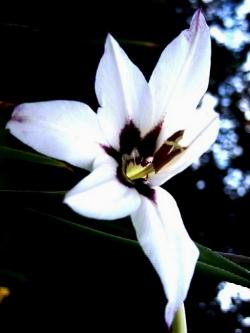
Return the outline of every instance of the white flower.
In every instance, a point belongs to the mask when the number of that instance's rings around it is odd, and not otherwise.
[[[196,107],[207,88],[210,68],[210,39],[209,30],[202,14],[199,9],[194,15],[189,29],[184,31],[165,48],[148,83],[138,68],[130,60],[114,39],[109,34],[105,44],[105,51],[97,70],[95,88],[100,107],[97,114],[83,103],[70,101],[57,101],[23,104],[15,109],[7,127],[13,135],[39,152],[91,171],[89,175],[67,193],[64,202],[78,213],[91,218],[112,220],[130,215],[140,244],[159,275],[168,301],[165,314],[166,322],[170,326],[176,311],[184,301],[189,287],[198,256],[198,250],[186,232],[179,210],[173,197],[166,191],[159,187],[169,179],[186,168],[210,147],[218,134],[218,116],[212,111],[198,111]]]

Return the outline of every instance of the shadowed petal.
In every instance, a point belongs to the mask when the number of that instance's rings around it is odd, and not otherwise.
[[[90,218],[111,220],[125,217],[129,215],[139,207],[140,203],[140,196],[134,188],[130,188],[120,183],[116,177],[116,163],[111,157],[107,164],[100,164],[90,175],[85,178],[66,194],[64,201],[69,206],[75,211],[80,214]]]
[[[75,166],[87,169],[91,169],[91,165],[95,157],[102,151],[99,144],[103,142],[96,114],[86,105],[82,103],[73,101],[52,101],[48,102],[28,103],[17,106],[14,111],[11,119],[6,126],[15,137],[39,152],[48,156],[65,161]]]
[[[168,299],[165,315],[166,321],[170,328],[176,311],[183,302],[186,296],[198,257],[198,250],[188,235],[183,224],[179,210],[173,197],[167,192],[160,188],[155,188],[156,194],[156,203],[142,196],[140,208],[132,215],[132,221],[135,228],[138,240],[143,249],[159,275],[165,292]]]
[[[151,125],[151,119],[152,115],[151,108],[151,97],[148,85],[143,75],[137,66],[132,63],[126,54],[112,36],[108,35],[105,45],[105,52],[101,59],[97,70],[95,86],[96,94],[101,107],[98,111],[99,120],[106,137],[110,145],[119,150],[119,136],[126,123],[132,120],[141,131],[143,135],[148,131]]]
[[[186,122],[190,119],[190,115],[196,107],[207,89],[209,77],[210,67],[211,44],[209,30],[200,9],[193,16],[190,28],[184,31],[165,48],[153,72],[149,83],[152,93],[155,113],[154,114],[157,118],[154,120],[156,123],[165,117],[165,121],[163,127],[159,144],[172,134],[181,129],[185,128]]]

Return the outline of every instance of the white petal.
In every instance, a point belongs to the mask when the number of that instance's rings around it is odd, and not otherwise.
[[[22,104],[16,107],[12,115],[11,119],[7,124],[6,128],[17,138],[39,152],[48,156],[65,161],[75,166],[87,169],[90,169],[94,159],[102,150],[99,144],[103,142],[96,114],[86,105],[82,103],[73,101],[50,101],[48,102],[42,102]]]
[[[167,192],[160,188],[156,188],[156,203],[143,196],[140,207],[136,212],[132,214],[132,219],[136,232],[138,240],[144,251],[159,275],[165,292],[168,299],[165,315],[166,321],[170,328],[175,313],[186,297],[199,253],[197,248],[188,235],[183,224],[179,210],[173,197]]]
[[[97,70],[95,86],[96,94],[101,107],[98,111],[98,116],[106,138],[114,148],[119,149],[119,135],[122,129],[129,120],[133,120],[136,126],[142,130],[142,136],[150,129],[152,113],[151,110],[151,97],[148,85],[142,73],[130,60],[126,54],[112,36],[108,35],[105,45],[105,51]]]
[[[129,215],[139,207],[140,203],[140,196],[134,188],[130,188],[120,183],[116,177],[116,162],[111,159],[108,163],[99,166],[88,176],[79,183],[70,191],[65,195],[64,203],[70,206],[73,210],[82,215],[90,218],[111,220],[125,217]]]
[[[187,129],[184,133],[184,137],[180,143],[183,147],[189,147],[176,157],[156,174],[149,179],[149,183],[152,185],[161,185],[171,178],[177,174],[181,172],[188,167],[193,163],[198,160],[199,157],[209,149],[216,139],[219,129],[219,119],[218,114],[213,111],[205,111],[195,110],[195,114],[192,119]]]
[[[190,117],[190,113],[195,109],[206,90],[208,85],[210,66],[211,45],[210,38],[209,29],[200,10],[197,10],[193,17],[190,28],[184,31],[165,48],[152,74],[149,84],[152,92],[154,107],[157,111],[155,114],[161,120],[165,115],[165,121],[163,125],[163,129],[161,134],[160,143],[173,133],[179,130],[185,129],[186,122]]]

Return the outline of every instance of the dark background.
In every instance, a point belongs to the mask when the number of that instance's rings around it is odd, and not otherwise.
[[[11,332],[14,327],[35,332],[40,329],[59,331],[65,328],[70,332],[93,332],[97,331],[120,332],[166,332],[163,316],[166,301],[158,277],[140,250],[84,232],[27,210],[37,208],[83,224],[114,232],[123,236],[135,237],[128,219],[113,222],[97,222],[77,216],[61,205],[61,198],[1,193],[0,252],[0,284],[8,286],[12,294],[0,304],[0,329],[4,332]],[[237,17],[237,9],[243,1],[143,1],[94,1],[61,4],[40,2],[30,3],[0,5],[0,100],[5,102],[0,108],[2,125],[10,116],[14,103],[56,99],[82,100],[96,110],[97,104],[94,91],[95,72],[103,50],[104,39],[109,31],[118,41],[148,79],[163,48],[186,27],[195,10],[201,6],[210,27],[216,25],[229,34],[234,27],[242,31],[244,24],[248,25],[249,13],[240,21]],[[250,255],[248,225],[249,220],[250,150],[248,109],[241,106],[243,97],[249,104],[249,72],[242,70],[242,65],[245,61],[250,48],[249,40],[237,47],[232,44],[220,43],[212,39],[212,65],[209,91],[219,100],[216,109],[221,115],[222,125],[216,148],[204,155],[198,168],[190,168],[170,181],[165,186],[178,202],[186,227],[194,240],[215,250]],[[186,303],[189,332],[249,332],[240,324],[239,315],[249,316],[249,303],[241,302],[235,312],[222,313],[215,299],[219,282],[196,273]],[[69,190],[85,173],[78,169],[73,173],[17,161],[1,161],[1,189]],[[4,139],[13,146],[28,149],[4,133]],[[151,46],[137,41],[152,42]],[[249,24],[244,32],[249,35]]]

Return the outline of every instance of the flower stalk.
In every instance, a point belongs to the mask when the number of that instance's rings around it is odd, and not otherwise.
[[[180,307],[176,313],[173,323],[173,328],[172,333],[187,333],[187,327],[186,318],[184,302]]]

